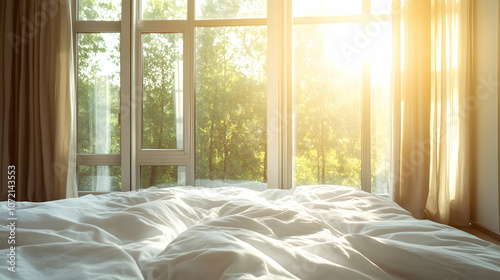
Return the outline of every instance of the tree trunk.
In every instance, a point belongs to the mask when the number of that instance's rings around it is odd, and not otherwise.
[[[321,169],[322,167],[321,174],[321,184],[325,184],[326,183],[325,174],[325,168],[326,164],[325,155],[325,147],[324,149],[325,143],[324,135],[325,133],[324,123],[322,120],[321,125],[321,136],[320,134],[321,140],[320,148],[321,150]]]
[[[319,147],[316,148],[317,156],[316,154],[317,170],[317,183],[320,184],[320,154]]]
[[[224,152],[223,169],[223,174],[224,172],[223,179],[226,180],[228,179],[227,173],[228,171],[228,155],[229,151],[227,147],[227,125],[226,127],[226,134],[224,138],[223,148]]]
[[[265,152],[264,156],[264,160],[263,165],[264,163],[263,174],[263,182],[266,183],[267,183],[267,138],[264,146],[264,152]]]
[[[149,185],[148,187],[153,186],[156,184],[157,171],[157,167],[159,166],[152,166],[151,169],[151,173]],[[158,149],[160,149],[162,145],[162,139],[161,135],[163,134],[163,128],[161,128],[160,131],[160,137],[158,143]]]
[[[212,115],[210,128],[209,147],[209,153],[208,157],[209,165],[209,174],[210,180],[212,180],[214,179],[213,168],[213,136],[214,124],[213,113]]]

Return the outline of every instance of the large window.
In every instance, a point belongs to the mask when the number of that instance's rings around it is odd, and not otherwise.
[[[72,6],[78,11],[73,13],[78,16],[73,20],[75,33],[74,39],[76,51],[77,91],[77,170],[79,191],[90,191],[101,192],[122,190],[122,172],[127,173],[120,160],[120,156],[127,147],[123,147],[121,139],[125,136],[120,126],[120,117],[124,78],[122,70],[123,45],[124,41],[120,26],[120,22],[122,11],[121,1],[117,0],[110,1],[102,0],[80,0]]]
[[[292,0],[293,26],[293,52],[291,69],[293,78],[292,98],[293,128],[293,185],[322,184],[346,185],[378,193],[387,193],[389,181],[391,119],[389,107],[390,103],[390,86],[392,58],[392,36],[390,19],[391,1],[350,1]]]
[[[79,192],[127,191],[140,188],[191,185],[211,187],[234,185],[256,189],[283,188],[311,184],[340,184],[380,193],[388,192],[390,147],[390,77],[392,61],[391,0],[322,1],[286,0],[279,1],[247,0],[73,0],[78,92],[77,138],[78,142],[77,164]]]

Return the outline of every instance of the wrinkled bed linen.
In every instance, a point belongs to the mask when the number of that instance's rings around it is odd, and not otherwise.
[[[0,274],[0,279],[276,279],[500,279],[500,247],[448,226],[425,220],[416,220],[407,212],[388,199],[351,188],[336,186],[305,186],[287,190],[268,190],[261,192],[240,188],[218,188],[214,189],[181,187],[162,189],[152,188],[135,192],[116,193],[40,203],[20,202],[16,203],[16,273],[8,271],[8,265],[4,260]],[[4,223],[0,227],[0,253],[5,261],[9,252],[7,220],[7,202],[2,202],[0,208]]]

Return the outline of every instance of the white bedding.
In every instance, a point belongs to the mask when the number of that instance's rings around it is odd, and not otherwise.
[[[453,228],[428,221],[415,219],[407,212],[389,200],[351,188],[335,186],[309,186],[286,190],[268,190],[261,192],[240,188],[220,188],[216,189],[190,188],[149,189],[136,192],[117,193],[42,203],[19,202],[16,206],[16,273],[8,271],[9,264],[5,262],[10,246],[6,241],[10,231],[7,227],[7,202],[1,202],[0,211],[4,221],[0,229],[0,253],[4,260],[0,266],[0,278],[13,279],[281,279],[500,279],[500,247]]]

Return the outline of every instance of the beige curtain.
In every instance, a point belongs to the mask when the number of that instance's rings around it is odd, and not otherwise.
[[[471,8],[470,0],[409,0],[394,16],[401,25],[400,40],[402,41],[400,59],[395,59],[394,69],[398,69],[395,80],[395,113],[392,168],[394,176],[392,182],[392,198],[418,218],[428,218],[441,223],[457,225],[467,225],[469,221],[470,188],[469,183],[469,123],[466,103],[469,97]]]
[[[0,62],[1,69],[0,86],[2,93],[0,100],[2,139],[0,143],[1,155],[1,168],[0,177],[1,187],[0,198],[5,201],[8,192],[7,173],[8,166],[14,165],[16,172],[16,200],[41,201],[60,199],[76,195],[74,159],[75,145],[73,137],[74,113],[74,87],[71,20],[69,0],[9,0],[0,2]]]

